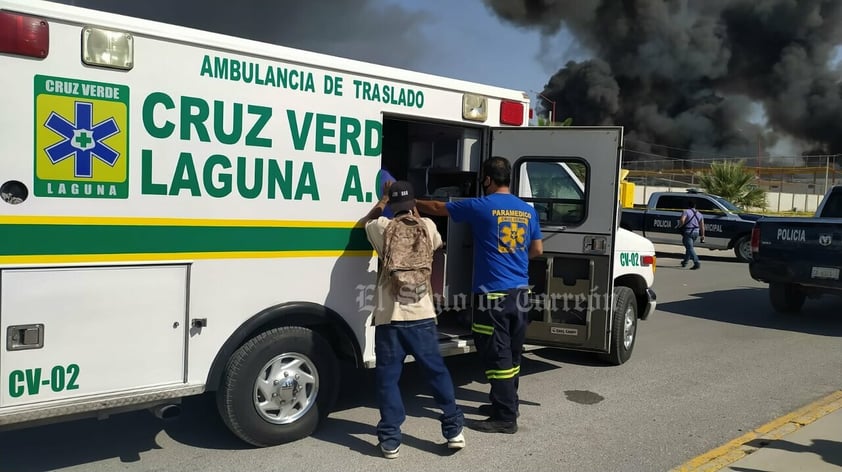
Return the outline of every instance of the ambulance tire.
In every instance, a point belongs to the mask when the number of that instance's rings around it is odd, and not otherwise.
[[[616,286],[613,295],[614,305],[611,340],[608,353],[600,355],[601,359],[611,365],[621,365],[630,359],[636,342],[638,322],[636,297],[631,288],[623,286]]]
[[[232,355],[228,362],[217,397],[217,403],[222,418],[228,428],[243,441],[258,447],[266,447],[291,442],[311,435],[330,411],[336,400],[338,385],[338,362],[329,343],[315,331],[302,327],[281,327],[264,332],[249,340]],[[297,408],[290,411],[291,415],[282,416],[280,407],[276,413],[260,406],[267,404],[266,399],[257,387],[259,378],[267,379],[267,372],[281,384],[276,388],[266,388],[281,398],[289,398],[290,392],[299,387],[301,394],[294,397]],[[290,368],[266,367],[275,360]],[[300,376],[301,383],[291,382]]]

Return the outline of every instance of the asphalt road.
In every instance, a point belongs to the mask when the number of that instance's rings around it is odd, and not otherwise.
[[[675,253],[659,253],[656,287],[660,305],[651,319],[641,323],[633,359],[621,367],[609,367],[593,361],[590,355],[546,349],[529,352],[522,368],[520,431],[515,435],[492,435],[466,430],[467,448],[451,455],[441,443],[436,409],[414,364],[408,365],[403,384],[408,412],[400,458],[391,461],[380,457],[373,428],[378,419],[370,371],[346,371],[339,407],[312,438],[268,449],[248,448],[229,433],[217,415],[212,398],[205,396],[185,400],[182,417],[166,423],[145,412],[121,414],[103,421],[86,420],[0,433],[0,471],[215,471],[256,470],[267,471],[472,470],[665,471],[756,427],[842,387],[840,344],[842,333],[842,300],[808,301],[803,314],[793,317],[773,314],[764,285],[751,281],[746,265],[736,262],[730,252],[705,252],[701,271],[678,268],[678,248],[663,247]],[[479,418],[474,407],[486,401],[487,388],[473,355],[448,358],[459,401],[469,418]]]

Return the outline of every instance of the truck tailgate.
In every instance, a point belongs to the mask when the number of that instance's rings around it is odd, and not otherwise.
[[[758,252],[754,256],[756,265],[763,269],[764,277],[774,280],[787,281],[809,285],[841,287],[840,276],[842,269],[842,219],[834,218],[771,218],[758,221],[757,226],[759,230]]]

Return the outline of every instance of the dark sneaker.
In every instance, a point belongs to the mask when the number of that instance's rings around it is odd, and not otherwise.
[[[489,419],[482,421],[472,423],[472,428],[479,432],[513,434],[518,431],[518,426],[516,421],[506,421],[490,418]]]
[[[696,270],[700,269],[700,265],[698,264],[694,265],[691,269],[692,270]]]
[[[494,409],[493,405],[489,404],[484,404],[482,405],[481,405],[477,408],[478,412],[482,415],[491,417],[496,416],[496,412]],[[517,415],[519,418],[519,412],[518,410]]]
[[[682,261],[680,265],[682,266],[680,267],[686,267],[687,265],[687,261]]]

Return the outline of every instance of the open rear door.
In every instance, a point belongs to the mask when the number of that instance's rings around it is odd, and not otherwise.
[[[536,208],[541,222],[544,246],[544,256],[530,263],[530,283],[533,287],[531,301],[531,322],[527,332],[527,344],[570,348],[607,353],[611,328],[612,308],[614,240],[619,216],[619,190],[622,138],[622,127],[536,127],[493,129],[490,147],[491,155],[504,157],[512,163],[513,179],[511,187],[513,192]]]

